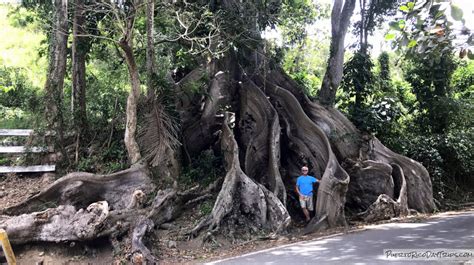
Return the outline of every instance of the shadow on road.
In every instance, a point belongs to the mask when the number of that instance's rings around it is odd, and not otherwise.
[[[453,216],[449,216],[432,219],[419,223],[396,223],[368,226],[368,230],[323,239],[292,244],[258,252],[219,262],[216,264],[332,264],[418,264],[462,264],[462,262],[434,261],[426,261],[388,260],[384,253],[384,249],[427,249],[431,250],[438,249],[474,249],[474,212]]]

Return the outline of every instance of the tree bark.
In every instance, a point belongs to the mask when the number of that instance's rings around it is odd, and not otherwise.
[[[307,228],[308,233],[326,227],[346,225],[345,207],[347,201],[354,205],[353,192],[346,194],[350,185],[350,174],[354,174],[354,185],[362,185],[364,190],[370,190],[371,196],[361,197],[361,201],[357,202],[355,215],[362,212],[375,202],[380,195],[386,193],[395,200],[400,189],[394,168],[399,167],[406,181],[407,206],[422,212],[431,212],[434,208],[431,186],[431,182],[425,168],[416,162],[392,152],[382,145],[376,138],[364,134],[357,130],[353,124],[336,109],[318,104],[309,100],[294,81],[289,78],[281,69],[267,70],[264,75],[259,71],[249,73],[247,69],[235,70],[227,64],[223,64],[229,76],[233,76],[234,82],[227,80],[223,71],[212,79],[204,102],[198,103],[202,99],[189,97],[185,104],[191,106],[201,105],[200,109],[187,107],[180,109],[183,117],[194,117],[193,122],[183,123],[184,145],[193,147],[192,156],[198,155],[201,151],[214,145],[213,135],[221,135],[221,149],[225,154],[232,144],[227,141],[225,147],[222,142],[225,138],[224,127],[220,132],[215,128],[219,120],[215,118],[222,113],[223,109],[236,111],[234,132],[238,151],[238,165],[228,169],[226,179],[211,215],[193,230],[194,235],[205,226],[212,232],[224,226],[231,228],[236,211],[232,208],[255,199],[240,194],[258,194],[251,182],[267,187],[272,194],[278,196],[280,202],[285,202],[281,195],[285,191],[287,210],[298,206],[298,202],[293,193],[296,178],[299,174],[301,166],[307,165],[317,177],[322,179],[318,190],[316,206],[316,217]],[[358,163],[362,165],[373,163],[374,167],[356,167],[350,172],[351,166]],[[200,75],[197,70],[187,75],[186,80]],[[254,218],[253,225],[262,223],[263,218]],[[221,69],[215,64],[208,69]],[[257,209],[264,207],[261,200]],[[274,159],[279,159],[281,163],[273,163]],[[377,182],[379,176],[384,186]],[[254,210],[249,215],[259,215]],[[241,183],[246,183],[244,188],[240,188]],[[280,170],[272,170],[272,165]],[[413,184],[418,190],[410,188]],[[297,207],[293,212],[301,210]],[[240,213],[246,216],[250,213]]]
[[[333,106],[335,102],[336,93],[342,79],[343,71],[344,49],[344,43],[345,37],[355,5],[355,0],[335,0],[331,15],[331,34],[330,53],[327,66],[326,71],[319,94],[319,101],[324,105]]]
[[[264,93],[252,82],[247,82],[242,85],[240,116],[239,128],[241,133],[241,147],[245,152],[245,156],[243,160],[243,166],[247,175],[261,183],[265,183],[267,187],[276,195],[285,206],[287,194],[280,172],[280,133],[281,129],[278,114]]]
[[[125,22],[125,29],[124,34],[118,44],[124,53],[130,77],[131,89],[127,99],[126,114],[126,126],[124,140],[126,148],[128,153],[129,161],[133,164],[137,163],[141,158],[140,150],[136,140],[137,118],[137,106],[140,95],[140,82],[138,69],[133,52],[133,27],[135,20],[136,10],[132,10]]]
[[[147,94],[148,98],[153,98],[155,94],[154,92],[155,90],[154,85],[155,67],[154,44],[154,0],[147,0],[146,11],[146,18],[147,24],[146,22],[147,38],[146,58],[147,80]]]
[[[241,229],[257,229],[262,228],[277,232],[284,230],[290,224],[290,218],[286,208],[276,196],[262,185],[254,181],[243,172],[240,166],[238,145],[230,128],[229,124],[232,118],[230,113],[226,113],[221,136],[221,147],[224,152],[227,173],[218,196],[215,204],[211,213],[198,224],[190,233],[195,236],[201,230],[207,226],[210,233],[218,231],[225,218],[227,221],[228,227],[232,227],[234,222],[238,223]],[[233,230],[237,228],[230,228]]]
[[[325,108],[315,103],[305,104],[305,109],[309,116],[319,127],[324,128],[324,132],[328,135],[339,161],[345,161],[349,160],[358,161],[372,160],[389,165],[395,164],[401,168],[407,183],[407,188],[408,204],[409,208],[422,212],[432,212],[435,208],[433,200],[431,180],[427,171],[421,164],[411,159],[395,153],[386,147],[375,137],[364,135],[359,131],[355,127],[350,121],[334,108]]]
[[[82,142],[87,131],[88,126],[87,123],[86,100],[86,55],[89,50],[89,40],[84,35],[86,34],[85,25],[86,20],[85,13],[85,0],[75,0],[73,26],[72,60],[72,86],[73,90],[72,97],[72,109],[74,121],[74,126],[77,139],[76,144],[76,155],[75,160],[77,164],[81,152]]]
[[[67,159],[66,152],[64,148],[64,137],[63,135],[64,125],[62,109],[63,97],[64,78],[66,69],[67,55],[68,23],[67,17],[68,0],[54,0],[54,11],[54,20],[50,51],[49,56],[49,64],[47,77],[44,89],[45,90],[46,104],[45,114],[48,127],[52,130],[56,131],[59,138],[59,145],[64,160]]]
[[[156,263],[157,259],[144,243],[143,239],[152,229],[172,220],[181,214],[189,207],[193,207],[199,200],[214,192],[220,180],[216,181],[204,189],[197,187],[181,192],[171,189],[156,191],[154,199],[148,202],[146,198],[155,192],[155,188],[150,178],[150,174],[146,166],[138,164],[126,170],[109,175],[98,175],[81,172],[71,173],[57,180],[40,193],[18,204],[6,209],[0,209],[0,228],[6,230],[12,243],[17,244],[36,242],[90,241],[102,237],[108,237],[115,242],[120,237],[125,243],[123,249],[115,249],[125,256],[131,256],[131,261],[135,264]],[[123,236],[129,231],[130,238]],[[144,263],[137,263],[140,259]]]

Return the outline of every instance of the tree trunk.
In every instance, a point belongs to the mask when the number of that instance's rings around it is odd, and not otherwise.
[[[129,161],[133,164],[137,163],[141,158],[140,150],[136,140],[137,118],[137,106],[140,95],[140,82],[138,69],[133,52],[133,28],[136,9],[128,16],[125,22],[125,32],[118,44],[124,53],[130,77],[131,89],[127,99],[126,114],[126,126],[124,140],[126,148],[128,153]]]
[[[290,224],[290,217],[285,207],[276,196],[262,185],[249,178],[242,170],[240,165],[238,153],[238,145],[230,128],[228,123],[231,123],[231,114],[226,113],[221,136],[221,147],[224,153],[227,174],[211,214],[200,222],[191,232],[195,236],[203,227],[208,227],[209,232],[213,232],[218,231],[225,218],[227,219],[227,225],[232,231],[236,229],[253,229],[253,231],[264,228],[277,232],[284,230]]]
[[[154,44],[154,0],[147,0],[146,13],[146,21],[147,39],[146,58],[147,80],[147,94],[148,98],[153,98],[155,94],[154,92],[155,90],[154,85],[155,67]]]
[[[344,43],[345,37],[355,5],[355,0],[335,0],[331,15],[331,28],[332,26],[331,34],[330,53],[327,66],[326,71],[319,94],[319,101],[324,105],[333,106],[335,102],[336,92],[342,79],[343,71],[344,47]]]
[[[67,159],[64,147],[64,137],[63,135],[64,125],[62,109],[63,97],[64,78],[66,69],[67,55],[68,24],[67,15],[68,4],[67,0],[55,0],[54,3],[55,10],[53,15],[55,16],[51,40],[51,44],[49,56],[49,64],[47,77],[45,85],[46,108],[45,112],[47,124],[50,129],[56,131],[59,138],[59,147],[62,153],[63,159]]]
[[[82,142],[87,131],[86,94],[86,55],[89,50],[89,40],[84,35],[86,34],[85,25],[86,20],[85,15],[84,4],[85,4],[84,0],[75,0],[73,26],[72,60],[72,87],[73,91],[72,96],[72,109],[74,121],[74,126],[77,139],[76,142],[76,154],[75,161],[77,164],[81,152]]]
[[[383,146],[376,138],[365,135],[358,131],[352,123],[333,107],[325,107],[309,100],[295,82],[288,77],[281,69],[267,70],[265,73],[233,67],[233,59],[227,57],[226,61],[215,62],[207,69],[214,69],[214,76],[211,80],[207,93],[208,97],[202,102],[200,97],[188,97],[185,104],[180,105],[184,133],[183,144],[188,147],[190,157],[196,156],[203,150],[215,145],[214,135],[220,135],[222,151],[227,154],[229,148],[236,148],[238,155],[230,162],[230,157],[226,154],[226,165],[234,165],[227,168],[227,175],[220,194],[217,199],[212,213],[193,230],[194,235],[205,226],[212,232],[224,226],[232,231],[236,213],[246,216],[258,216],[242,222],[248,223],[247,227],[265,227],[264,223],[269,221],[260,212],[268,195],[263,196],[259,200],[247,194],[262,194],[254,183],[264,186],[284,205],[295,214],[300,209],[294,191],[295,181],[303,165],[309,166],[314,175],[322,178],[317,195],[316,210],[316,217],[307,228],[307,233],[326,227],[334,227],[346,224],[345,206],[348,201],[356,210],[351,216],[367,210],[377,199],[380,195],[385,193],[397,200],[396,194],[400,194],[399,175],[394,168],[399,167],[406,181],[406,199],[408,207],[423,212],[431,212],[434,208],[430,180],[426,170],[419,163],[394,153]],[[216,125],[220,123],[219,117],[225,110],[235,110],[235,126],[230,126],[234,131],[235,136],[231,142],[224,126],[221,131]],[[361,185],[371,196],[362,197],[358,202],[353,186]],[[200,69],[190,73],[182,82],[198,79]],[[234,208],[245,209],[248,202],[254,202],[254,210],[243,212]],[[353,166],[371,164],[378,165],[370,170],[365,170],[366,166]],[[353,173],[355,182],[351,184],[350,177]],[[279,223],[271,223],[270,227],[278,227]],[[200,109],[190,107],[200,105]],[[230,69],[225,72],[220,69]],[[233,83],[229,76],[233,76]]]

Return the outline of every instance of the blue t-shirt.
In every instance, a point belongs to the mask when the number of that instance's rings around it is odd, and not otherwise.
[[[305,196],[312,196],[313,187],[313,183],[315,183],[319,181],[315,178],[311,176],[307,175],[308,176],[300,176],[297,178],[297,182],[296,184],[301,194]]]

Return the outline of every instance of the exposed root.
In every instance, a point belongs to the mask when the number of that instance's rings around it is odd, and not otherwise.
[[[202,198],[208,194],[218,185],[219,180],[200,192],[197,186],[184,192],[177,192],[172,189],[158,191],[151,205],[147,205],[146,196],[153,186],[144,167],[136,167],[111,175],[101,176],[85,173],[73,173],[59,179],[44,191],[33,197],[13,207],[6,209],[5,212],[13,212],[21,210],[25,207],[32,209],[40,206],[39,202],[43,202],[45,210],[17,215],[0,215],[0,228],[5,229],[9,235],[10,241],[14,244],[21,244],[31,242],[39,242],[88,241],[103,237],[109,237],[114,247],[118,253],[124,253],[135,264],[155,264],[157,260],[143,242],[147,233],[157,226],[172,220],[181,214],[185,208],[194,205],[198,198]],[[114,203],[115,208],[111,207],[108,201],[103,200],[94,202],[83,208],[79,208],[84,202],[100,198],[108,198]],[[70,196],[74,194],[86,192],[92,197],[72,200]],[[56,207],[46,208],[55,203],[76,203],[60,205]],[[130,232],[130,238],[122,236]],[[116,197],[120,194],[121,198]]]
[[[332,151],[330,143],[324,132],[309,119],[294,96],[288,91],[276,86],[270,86],[269,93],[273,100],[277,101],[278,105],[281,106],[278,110],[281,116],[285,116],[291,128],[292,135],[288,137],[294,142],[292,148],[304,154],[308,164],[314,168],[317,174],[321,174],[321,183],[318,191],[316,207],[316,216],[320,217],[327,216],[328,227],[338,226],[346,224],[344,212],[345,196],[349,180],[349,176],[337,161],[336,157]],[[299,168],[293,167],[294,172],[289,172],[296,176],[299,172]],[[287,129],[288,134],[291,132]]]
[[[143,237],[144,239],[146,233],[152,230],[154,226],[153,222],[149,219],[143,219],[145,220],[140,220],[133,230],[132,237],[132,251],[131,249],[132,255],[132,264],[153,264],[157,263],[157,259],[145,245],[143,242]]]
[[[268,188],[286,205],[286,190],[279,171],[280,165],[280,125],[277,113],[266,96],[252,81],[249,80],[242,85],[240,117],[240,130],[241,134],[240,141],[245,154],[244,163],[245,173],[250,177],[260,183],[266,183]]]
[[[96,238],[97,234],[101,231],[105,221],[109,214],[109,207],[107,201],[100,201],[90,205],[85,209],[76,210],[74,206],[68,205],[50,209],[43,211],[11,217],[5,216],[0,216],[0,228],[5,229],[9,235],[10,241],[14,244],[20,244],[29,242],[44,241],[52,242],[71,241],[78,241],[91,240]]]
[[[352,123],[337,110],[333,108],[325,108],[315,103],[310,102],[306,105],[306,110],[313,121],[321,128],[325,128],[325,132],[331,140],[331,143],[334,148],[336,153],[341,161],[349,159],[356,161],[368,159],[390,165],[395,164],[400,166],[406,179],[407,186],[408,206],[421,212],[432,212],[435,208],[433,198],[431,181],[427,170],[419,163],[411,159],[395,153],[381,144],[377,138],[372,136],[364,137],[355,127]]]
[[[393,169],[393,175],[396,182],[398,182],[398,186],[400,189],[396,191],[399,195],[396,201],[389,196],[385,194],[381,194],[373,204],[369,206],[367,210],[357,216],[367,222],[373,222],[381,220],[389,219],[393,217],[401,216],[405,216],[409,214],[407,203],[407,187],[404,175],[402,169],[396,164],[392,165]]]
[[[376,201],[380,194],[385,194],[396,201],[395,192],[394,180],[392,176],[393,167],[388,164],[371,160],[366,160],[364,161],[350,161],[351,165],[347,165],[348,172],[351,176],[351,180],[349,184],[349,188],[346,196],[347,198],[346,209],[352,213],[359,213],[366,210],[370,205]]]
[[[253,224],[261,228],[265,228],[273,230],[282,230],[289,224],[290,218],[286,209],[279,199],[275,196],[263,186],[256,183],[245,174],[240,167],[237,143],[227,123],[230,119],[230,114],[226,113],[225,123],[223,125],[221,137],[221,145],[225,157],[227,173],[222,187],[212,211],[209,216],[202,220],[189,234],[196,236],[199,231],[208,226],[208,233],[211,234],[219,228],[223,219],[233,213],[239,216],[247,216],[247,219],[252,220]]]
[[[149,173],[146,167],[142,165],[141,165],[109,175],[99,175],[82,172],[71,173],[57,180],[40,193],[29,198],[23,202],[11,207],[1,210],[0,214],[15,215],[43,210],[61,205],[71,205],[78,209],[85,208],[92,203],[99,201],[107,201],[111,210],[127,208],[132,200],[134,190],[140,190],[146,194],[150,193],[154,187],[149,177]]]

